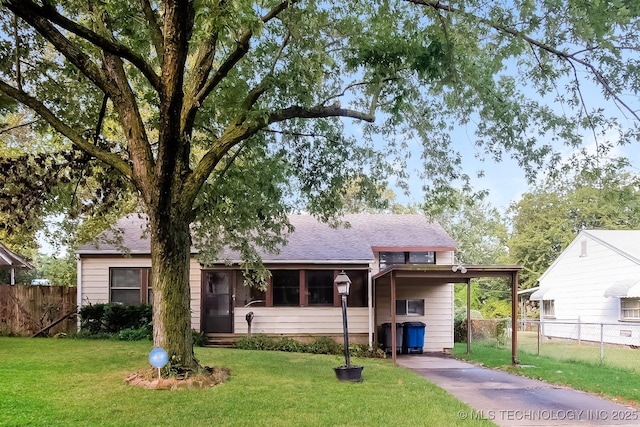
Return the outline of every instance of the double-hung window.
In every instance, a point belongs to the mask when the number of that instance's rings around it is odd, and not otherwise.
[[[151,269],[146,267],[145,268],[135,267],[125,267],[121,268],[110,268],[110,302],[129,305],[148,304],[152,304],[151,273]]]
[[[554,318],[555,316],[555,304],[554,300],[543,300],[543,317],[548,318]]]
[[[627,320],[640,321],[640,298],[620,298],[621,306],[621,320]]]

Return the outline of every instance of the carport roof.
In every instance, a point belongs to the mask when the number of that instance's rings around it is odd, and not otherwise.
[[[457,269],[458,265],[417,265],[402,264],[398,265],[393,265],[381,271],[372,277],[374,280],[382,278],[394,272],[396,278],[407,277],[450,279],[454,283],[466,283],[470,278],[491,277],[511,277],[512,274],[519,272],[522,268],[521,266],[505,265],[459,265],[467,271],[463,273]]]

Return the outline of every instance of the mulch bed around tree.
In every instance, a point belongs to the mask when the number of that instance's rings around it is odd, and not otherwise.
[[[150,368],[144,371],[132,373],[125,378],[125,382],[130,385],[149,389],[160,390],[179,390],[202,389],[209,388],[224,383],[230,376],[230,371],[228,368],[210,367],[204,367],[203,372],[197,373],[188,372],[176,375],[171,375],[167,378],[158,378],[158,370],[154,368]]]

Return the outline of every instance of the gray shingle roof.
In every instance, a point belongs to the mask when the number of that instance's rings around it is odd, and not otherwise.
[[[264,261],[288,261],[373,260],[373,248],[395,248],[406,250],[453,250],[457,245],[439,224],[430,222],[425,216],[416,214],[408,215],[380,214],[354,214],[345,216],[341,219],[351,226],[332,228],[309,215],[292,215],[288,218],[295,229],[288,237],[288,244],[284,246],[278,254],[268,253],[260,253]],[[122,229],[122,246],[129,249],[130,254],[150,254],[149,238],[144,233],[146,225],[146,216],[131,215],[119,220],[115,227]],[[87,243],[75,252],[80,255],[99,254],[121,254],[122,250],[116,245],[104,241],[104,237],[111,232],[104,232],[97,239],[97,243]],[[237,254],[226,252],[221,255],[221,259],[237,259]]]

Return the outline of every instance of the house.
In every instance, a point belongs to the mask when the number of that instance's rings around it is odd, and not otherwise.
[[[582,230],[539,279],[539,289],[532,294],[530,299],[540,301],[540,317],[542,334],[547,337],[565,338],[585,341],[604,342],[636,346],[640,345],[640,230]]]
[[[30,270],[34,268],[26,259],[21,256],[10,250],[0,242],[0,269],[8,269],[10,272],[10,278],[9,280],[11,285],[15,285],[15,277],[16,269]]]
[[[386,322],[420,321],[426,324],[424,351],[447,351],[453,347],[453,283],[467,282],[475,273],[505,275],[518,270],[501,267],[494,269],[454,266],[455,243],[440,225],[431,222],[423,215],[360,214],[343,217],[350,227],[332,228],[309,215],[292,215],[289,219],[295,230],[278,253],[261,253],[262,259],[271,274],[267,291],[262,291],[244,285],[237,255],[227,251],[219,256],[222,261],[204,265],[198,262],[196,252],[192,251],[190,276],[192,327],[212,337],[221,334],[242,335],[248,333],[247,314],[253,313],[251,333],[289,336],[303,341],[318,336],[330,336],[340,341],[343,330],[340,300],[333,282],[338,273],[344,270],[352,282],[348,302],[348,322],[351,342],[372,343],[378,340],[381,326]],[[104,242],[105,234],[78,249],[78,300],[82,304],[116,302],[132,304],[149,302],[152,294],[149,277],[151,263],[149,242],[144,233],[146,218],[133,215],[122,219],[115,227],[121,230],[121,246],[127,249],[127,255],[123,255],[121,247]]]

